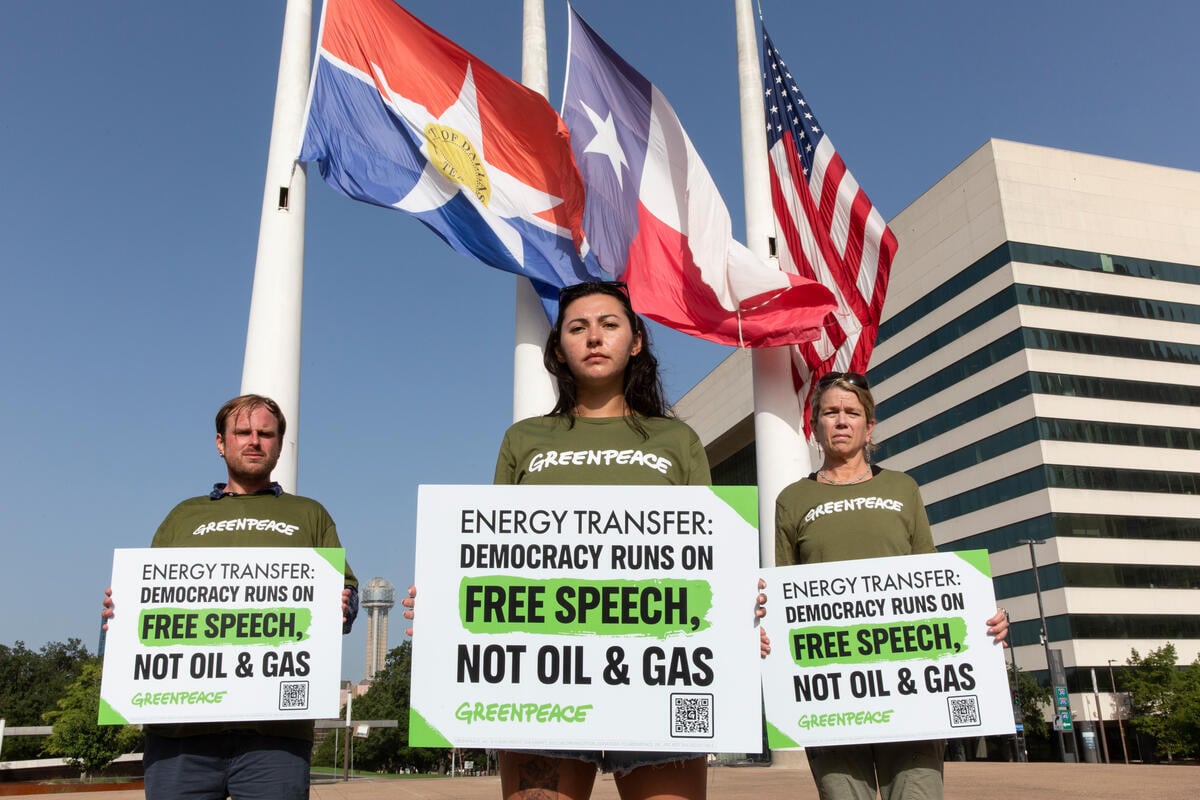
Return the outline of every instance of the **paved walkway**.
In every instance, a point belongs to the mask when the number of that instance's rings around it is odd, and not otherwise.
[[[1054,764],[1013,764],[989,762],[951,762],[946,765],[946,797],[974,800],[1133,800],[1194,800],[1200,793],[1200,768],[1193,766]],[[351,781],[314,784],[311,796],[317,800],[499,800],[499,779],[492,777],[467,778],[356,779]],[[817,800],[817,794],[806,766],[802,763],[785,766],[759,767],[716,767],[709,770],[709,800],[761,800],[765,798],[785,798],[789,800]],[[112,791],[101,793],[70,793],[34,796],[62,800],[144,800],[142,791]],[[601,776],[597,781],[594,800],[618,800],[611,776]]]

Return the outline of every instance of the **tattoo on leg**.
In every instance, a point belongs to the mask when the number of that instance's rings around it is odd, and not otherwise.
[[[558,797],[559,779],[559,768],[558,759],[541,756],[534,756],[524,760],[519,769],[519,790],[522,791],[524,800],[554,800]]]

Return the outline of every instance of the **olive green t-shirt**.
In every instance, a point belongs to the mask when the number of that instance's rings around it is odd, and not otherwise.
[[[845,487],[819,483],[811,476],[791,484],[779,494],[776,505],[776,566],[783,566],[935,552],[931,529],[917,484],[903,472],[880,469],[870,480]]]
[[[630,426],[624,417],[601,418],[575,417],[573,427],[568,417],[544,416],[523,420],[512,425],[505,434],[497,460],[494,483],[501,485],[530,484],[557,485],[709,485],[711,480],[707,458],[700,440],[690,427],[677,419],[637,417],[648,435],[644,438]]]
[[[265,492],[251,495],[226,495],[214,500],[210,495],[191,498],[178,504],[161,523],[152,540],[151,547],[341,547],[334,521],[324,507],[313,499],[286,493],[277,495]],[[346,586],[357,586],[357,581],[347,565]]]
[[[342,547],[333,520],[325,508],[315,500],[297,495],[264,493],[249,495],[226,495],[214,500],[211,496],[194,497],[179,503],[161,523],[152,540],[153,547]],[[313,740],[313,723],[310,719],[250,722],[167,724],[149,725],[146,729],[163,736],[177,737],[219,733],[226,731],[251,731],[264,735]],[[347,563],[344,580],[346,586],[358,587],[358,581]]]

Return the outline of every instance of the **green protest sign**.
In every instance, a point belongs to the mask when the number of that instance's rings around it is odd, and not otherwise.
[[[758,638],[753,615],[757,570],[754,487],[422,486],[419,494],[416,569],[420,595],[414,634],[410,741],[412,745],[683,751],[757,751],[761,745]]]
[[[769,610],[766,625],[772,639],[772,653],[763,663],[763,686],[769,741],[772,748],[912,740],[1014,733],[1014,720],[1001,648],[987,637],[985,621],[996,613],[986,550],[960,553],[917,555],[783,567],[765,570]]]
[[[344,580],[344,551],[339,548],[149,548],[115,550],[112,577],[114,617],[108,621],[101,692],[100,724],[332,718],[338,716],[341,643],[341,596]]]

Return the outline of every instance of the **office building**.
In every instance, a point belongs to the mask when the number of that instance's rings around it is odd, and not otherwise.
[[[989,549],[998,601],[1010,611],[1017,666],[1042,677],[1046,666],[1027,540],[1044,541],[1035,548],[1051,649],[1061,649],[1076,720],[1097,719],[1092,670],[1098,674],[1099,711],[1108,726],[1108,752],[1121,760],[1109,666],[1120,670],[1133,647],[1143,654],[1171,641],[1186,664],[1200,652],[1200,173],[992,139],[889,222],[900,243],[869,376],[877,403],[876,461],[911,474],[920,485],[939,549]],[[707,445],[717,483],[755,483],[749,353],[739,350],[676,405]]]

